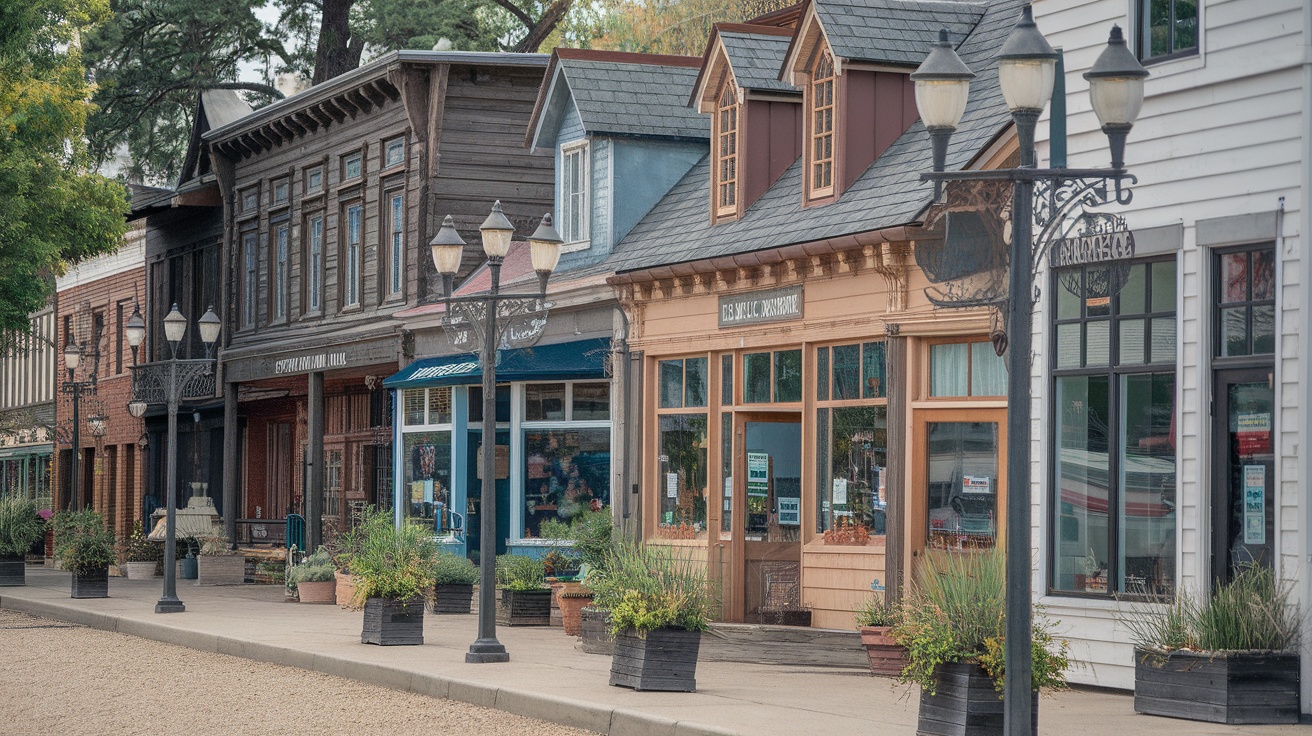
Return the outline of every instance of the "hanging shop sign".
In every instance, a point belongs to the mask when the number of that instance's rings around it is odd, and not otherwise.
[[[722,328],[753,324],[795,320],[803,318],[803,287],[799,285],[737,294],[726,295],[719,297],[719,327]]]
[[[1060,283],[1068,292],[1085,301],[1087,308],[1109,307],[1112,295],[1118,293],[1129,280],[1130,268],[1124,261],[1135,256],[1135,238],[1123,217],[1107,213],[1082,211],[1070,219],[1064,231],[1071,235],[1053,241],[1049,257],[1050,266],[1056,270],[1073,266],[1107,264],[1108,268],[1086,269],[1071,269],[1059,274]]]

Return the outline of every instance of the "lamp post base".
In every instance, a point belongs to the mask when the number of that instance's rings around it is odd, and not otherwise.
[[[466,663],[489,663],[508,662],[510,657],[504,646],[497,639],[477,639],[470,647],[465,659]]]
[[[156,614],[163,613],[176,613],[185,612],[185,606],[181,600],[175,597],[167,596],[160,598],[156,605],[155,610]]]

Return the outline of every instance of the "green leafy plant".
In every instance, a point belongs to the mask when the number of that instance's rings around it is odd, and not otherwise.
[[[1272,568],[1251,564],[1242,566],[1228,582],[1217,586],[1210,596],[1205,598],[1181,594],[1165,606],[1148,604],[1131,605],[1123,617],[1135,644],[1140,648],[1161,653],[1179,650],[1214,652],[1249,651],[1294,651],[1298,649],[1301,618],[1297,604],[1291,601],[1291,585],[1287,582],[1281,582]]]
[[[326,582],[334,580],[335,569],[331,555],[327,549],[321,546],[319,550],[291,568],[288,575],[290,583],[295,584],[310,582]]]
[[[476,583],[479,577],[479,570],[465,557],[449,552],[439,551],[435,557],[433,569],[434,583],[440,585],[470,585]]]
[[[436,546],[428,527],[408,522],[396,527],[389,512],[375,512],[368,515],[364,523],[365,531],[359,549],[350,556],[350,568],[356,584],[354,603],[362,606],[368,598],[385,598],[404,601],[424,594],[432,583]]]
[[[855,618],[857,626],[884,627],[893,626],[899,623],[902,617],[902,608],[896,604],[887,602],[883,596],[873,596],[864,602],[862,606],[856,611]]]
[[[514,591],[529,591],[545,589],[545,568],[542,561],[523,555],[506,554],[496,558],[496,573],[497,583],[500,587]]]
[[[352,557],[358,552],[369,535],[373,526],[391,526],[394,522],[392,516],[385,512],[379,514],[374,506],[369,506],[365,511],[361,521],[352,528],[338,533],[329,547],[330,552],[337,569],[345,573],[350,573]]]
[[[51,518],[51,524],[55,532],[56,542],[55,554],[64,568],[80,574],[90,573],[115,563],[114,535],[105,528],[102,517],[97,512],[88,509],[79,511],[61,511]]]
[[[0,557],[22,557],[35,542],[41,538],[45,527],[45,522],[38,514],[38,507],[34,501],[12,497],[0,499]]]
[[[163,550],[161,545],[150,540],[137,529],[126,541],[123,545],[122,562],[157,562],[163,559]]]
[[[902,618],[889,633],[907,649],[907,665],[902,674],[901,681],[917,684],[930,693],[936,692],[935,672],[940,665],[973,662],[980,663],[1001,690],[1005,673],[1003,666],[1005,646],[1005,574],[1004,555],[998,550],[964,554],[943,553],[927,556],[919,570],[916,585],[902,606]],[[1039,609],[1034,615],[1032,658],[1032,688],[1065,688],[1063,674],[1069,665],[1066,643],[1057,641],[1052,637],[1048,620]]]
[[[705,564],[686,554],[680,548],[648,546],[634,543],[614,545],[602,567],[588,577],[588,586],[594,594],[594,605],[610,612],[612,632],[633,629],[641,635],[654,629],[677,628],[693,631],[706,630],[717,602],[715,590],[707,577]]]

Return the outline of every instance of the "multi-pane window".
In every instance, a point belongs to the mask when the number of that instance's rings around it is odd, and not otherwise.
[[[276,226],[274,239],[273,280],[272,289],[273,321],[286,319],[288,308],[288,283],[290,263],[289,244],[289,225],[285,222]]]
[[[289,182],[288,178],[284,177],[273,181],[271,185],[272,195],[272,204],[276,206],[286,204],[289,198]]]
[[[717,141],[718,168],[717,172],[717,213],[728,214],[735,212],[738,200],[737,188],[738,170],[738,108],[734,85],[730,82],[725,87],[720,99],[718,112]]]
[[[254,327],[256,320],[257,309],[258,269],[258,234],[250,230],[242,235],[242,258],[243,262],[242,281],[242,327]]]
[[[657,486],[659,505],[656,534],[661,538],[684,539],[703,539],[706,533],[708,476],[708,426],[706,413],[661,414],[658,419],[658,468],[660,473]]]
[[[742,403],[765,403],[796,402],[801,401],[802,387],[802,356],[800,350],[779,351],[747,354],[743,356],[743,366]]]
[[[360,278],[362,239],[362,207],[359,203],[347,206],[345,213],[346,224],[344,241],[342,274],[343,284],[342,292],[343,298],[343,307],[360,306]]]
[[[704,357],[667,360],[660,361],[658,369],[659,381],[659,408],[672,408],[703,407],[707,406],[708,389],[708,360]]]
[[[560,182],[560,207],[559,230],[562,240],[567,243],[579,242],[588,240],[588,148],[585,144],[562,150],[562,163]]]
[[[610,387],[609,383],[543,383],[525,385],[525,421],[608,421],[610,417],[609,403]]]
[[[305,194],[314,194],[323,190],[323,166],[316,166],[306,170],[305,177]]]
[[[250,187],[241,191],[239,196],[240,204],[240,214],[245,215],[253,214],[258,211],[259,197],[259,187]]]
[[[1197,53],[1199,25],[1199,0],[1137,0],[1138,49],[1140,58],[1146,60]]]
[[[384,149],[384,167],[390,167],[404,163],[405,157],[405,142],[403,137],[397,137],[386,141]]]
[[[930,346],[930,357],[929,395],[936,398],[961,397],[1005,396],[1007,389],[1007,368],[1005,359],[998,356],[992,344],[987,341],[934,344]]]
[[[834,156],[835,74],[832,56],[827,48],[821,54],[811,82],[811,195],[822,195],[832,192]]]
[[[1269,245],[1258,248],[1218,254],[1216,272],[1217,303],[1216,322],[1218,326],[1215,353],[1219,357],[1247,356],[1273,353],[1275,345],[1275,248]]]
[[[403,426],[448,425],[452,422],[452,389],[448,387],[405,389],[402,398],[402,408]]]
[[[362,152],[355,152],[344,156],[342,166],[342,181],[358,178],[363,174],[363,156]]]
[[[1053,289],[1057,324],[1053,336],[1053,541],[1050,587],[1058,592],[1105,596],[1119,594],[1166,596],[1174,590],[1176,533],[1175,344],[1176,265],[1173,259],[1127,264],[1080,266],[1057,270]],[[1086,347],[1068,347],[1067,342],[1087,342]]]
[[[817,427],[817,530],[827,544],[865,545],[873,538],[886,533],[887,439],[885,345],[882,341],[818,348],[816,365]]]
[[[307,224],[306,253],[305,265],[306,269],[305,279],[307,294],[307,312],[318,313],[322,308],[323,274],[323,248],[324,218],[322,214],[317,214],[310,217]]]
[[[886,375],[885,344],[881,342],[869,342],[861,344],[854,344],[819,348],[817,352],[817,398],[821,401],[833,401],[879,398],[886,397]]]
[[[400,296],[403,286],[404,236],[405,215],[403,194],[393,193],[388,197],[389,207],[389,247],[387,261],[388,272],[387,277],[388,288],[387,293],[389,297]]]
[[[601,512],[610,505],[610,384],[604,382],[526,383],[524,394],[524,441],[525,465],[523,537],[541,537],[543,524],[548,521],[568,523],[588,512]]]

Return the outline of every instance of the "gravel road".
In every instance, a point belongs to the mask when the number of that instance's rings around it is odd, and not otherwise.
[[[590,736],[587,732],[467,704],[402,692],[303,670],[192,650],[125,635],[0,610],[0,733],[9,736],[94,734],[98,736],[125,734],[352,734],[496,736]]]

